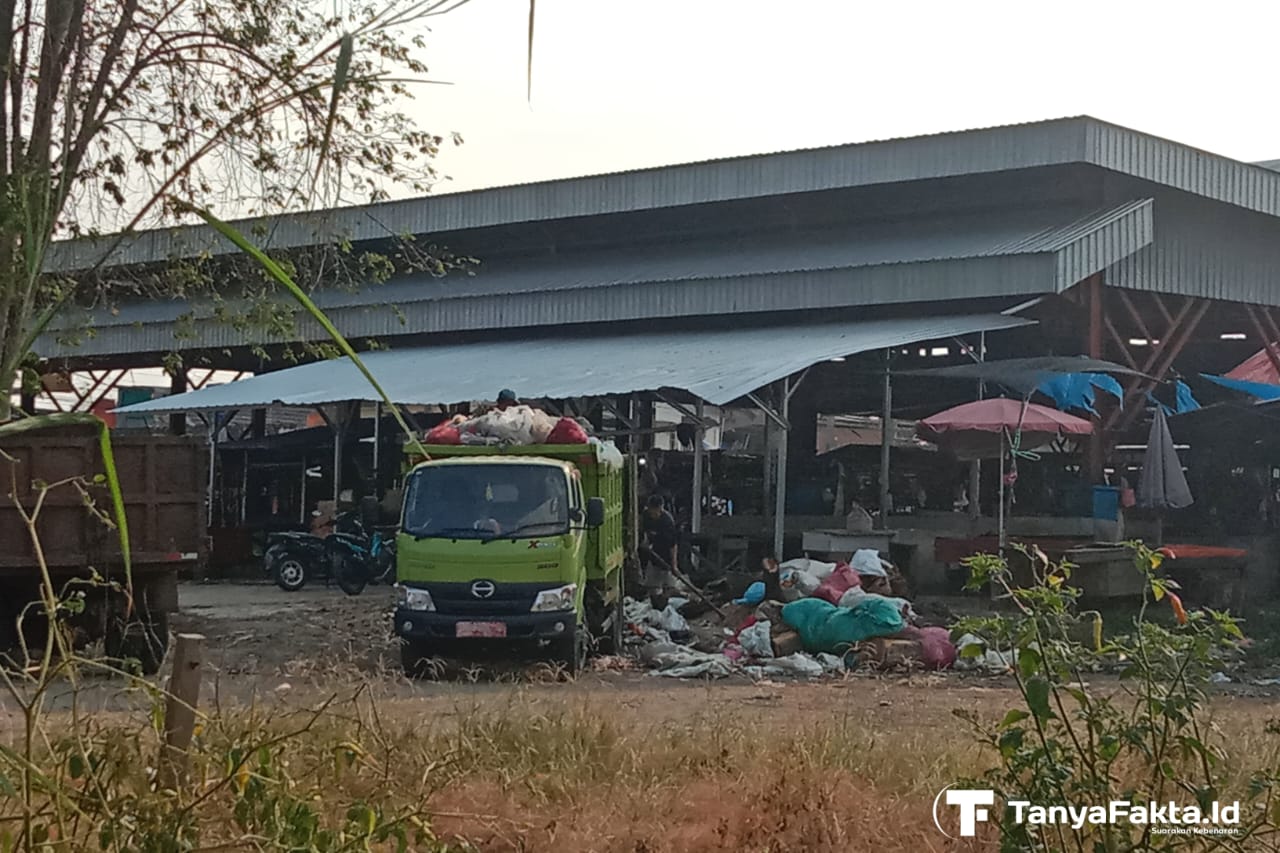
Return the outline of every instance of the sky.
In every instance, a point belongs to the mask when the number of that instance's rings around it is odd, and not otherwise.
[[[433,19],[424,56],[433,77],[451,85],[421,87],[411,109],[425,129],[464,136],[462,147],[446,147],[436,165],[450,179],[436,188],[445,192],[721,157],[886,138],[1086,114],[1243,160],[1280,159],[1280,116],[1270,96],[1275,89],[1274,34],[1280,30],[1280,3],[1226,1],[1209,4],[1123,0],[1058,3],[973,0],[969,2],[817,0],[538,0],[531,99],[526,99],[527,0],[472,0],[452,13]]]

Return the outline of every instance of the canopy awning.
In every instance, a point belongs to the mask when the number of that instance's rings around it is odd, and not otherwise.
[[[869,351],[980,332],[1031,325],[1031,320],[998,314],[873,319],[865,322],[813,324],[721,330],[695,330],[587,337],[565,333],[566,337],[495,341],[378,351],[361,356],[393,401],[399,404],[449,404],[489,398],[505,387],[530,400],[606,396],[670,389],[686,391],[713,405],[723,405],[820,362]],[[297,366],[222,385],[119,408],[118,413],[133,414],[268,407],[274,405],[307,407],[354,400],[376,401],[376,393],[350,360],[340,359]]]

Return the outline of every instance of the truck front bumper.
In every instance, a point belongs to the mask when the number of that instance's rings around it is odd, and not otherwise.
[[[571,636],[576,622],[575,615],[572,611],[493,616],[440,614],[435,612],[409,610],[397,607],[394,617],[395,633],[402,638],[414,640],[432,640],[455,639],[457,635],[457,625],[461,622],[484,622],[501,623],[506,626],[506,640],[544,640]]]

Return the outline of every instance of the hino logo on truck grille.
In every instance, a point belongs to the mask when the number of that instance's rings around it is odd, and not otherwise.
[[[488,581],[483,580],[474,582],[471,586],[471,591],[473,596],[480,599],[487,599],[492,597],[496,590],[495,583]]]

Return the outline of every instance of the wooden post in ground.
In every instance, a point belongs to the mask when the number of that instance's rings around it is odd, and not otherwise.
[[[160,763],[160,783],[163,789],[177,790],[186,778],[188,763],[188,752],[193,737],[203,670],[205,636],[197,634],[178,634],[177,638],[172,675],[169,683],[164,722],[164,741]]]

